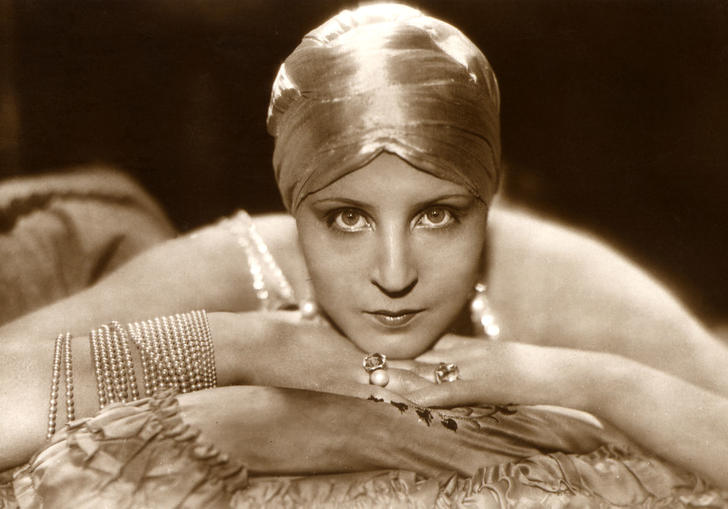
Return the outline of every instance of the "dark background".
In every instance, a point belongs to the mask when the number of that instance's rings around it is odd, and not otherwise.
[[[667,1],[649,0],[465,0],[441,1],[423,0],[417,6],[458,26],[485,51],[501,83],[504,157],[508,168],[506,195],[514,201],[598,233],[661,277],[710,324],[728,322],[728,219],[726,212],[728,173],[728,0]],[[279,65],[307,31],[352,2],[271,0],[179,1],[175,0],[79,1],[0,0],[0,122],[0,178],[88,163],[110,163],[135,175],[163,204],[179,228],[184,231],[242,206],[254,212],[281,210],[271,170],[272,141],[264,130],[269,88]]]

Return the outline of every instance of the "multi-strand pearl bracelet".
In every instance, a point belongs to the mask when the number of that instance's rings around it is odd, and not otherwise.
[[[188,313],[128,324],[128,328],[132,339],[141,353],[145,392],[148,397],[159,389],[172,388],[183,393],[214,387],[217,383],[213,346],[206,311],[193,311]]]
[[[150,397],[156,390],[171,388],[183,393],[217,386],[217,380],[213,346],[206,312],[202,310],[131,323],[124,327],[115,321],[90,331],[89,338],[100,409],[114,402],[134,401],[140,398],[129,341],[130,337],[140,353],[144,377],[145,394]],[[66,411],[67,423],[75,419],[72,366],[71,333],[59,334],[55,342],[46,439],[50,440],[55,433],[61,374],[65,375]]]

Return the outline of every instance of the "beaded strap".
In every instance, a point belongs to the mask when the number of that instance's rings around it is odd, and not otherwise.
[[[496,322],[495,315],[491,308],[486,295],[486,285],[482,283],[477,283],[474,288],[475,294],[470,304],[471,321],[476,331],[491,340],[497,340],[500,334],[500,327]]]
[[[273,257],[263,239],[257,231],[251,218],[247,212],[241,210],[232,217],[223,220],[220,224],[235,236],[237,243],[244,249],[255,292],[264,309],[273,310],[295,305],[293,289]],[[266,274],[270,275],[274,281],[275,291],[270,288],[266,281]]]

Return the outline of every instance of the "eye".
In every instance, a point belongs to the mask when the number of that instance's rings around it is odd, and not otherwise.
[[[329,222],[332,227],[341,231],[348,232],[356,232],[364,230],[370,227],[370,224],[362,213],[355,209],[345,208],[347,209],[341,209],[333,213]]]
[[[450,210],[441,206],[435,206],[426,209],[422,215],[418,218],[416,226],[419,226],[427,228],[442,228],[450,225],[456,219]]]

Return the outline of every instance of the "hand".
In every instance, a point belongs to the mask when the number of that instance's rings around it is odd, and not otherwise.
[[[389,400],[394,393],[401,400],[403,394],[416,391],[432,384],[428,380],[417,375],[413,370],[419,363],[411,362],[405,370],[390,363],[388,370],[390,380],[385,389],[369,384],[369,378],[362,366],[363,357],[369,352],[362,352],[343,336],[326,323],[313,322],[300,319],[298,313],[288,312],[254,312],[241,314],[227,313],[210,313],[210,323],[216,346],[220,343],[221,352],[216,351],[220,385],[252,385],[303,389],[366,398],[373,396]]]
[[[495,342],[482,339],[448,335],[438,341],[433,348],[416,359],[416,364],[409,368],[420,376],[434,382],[434,370],[439,362],[454,362],[459,367],[460,379],[455,382],[426,386],[403,395],[420,405],[448,407],[471,404],[547,404],[580,408],[583,404],[584,385],[588,380],[586,366],[597,366],[599,354],[570,349],[538,346],[513,342]]]

